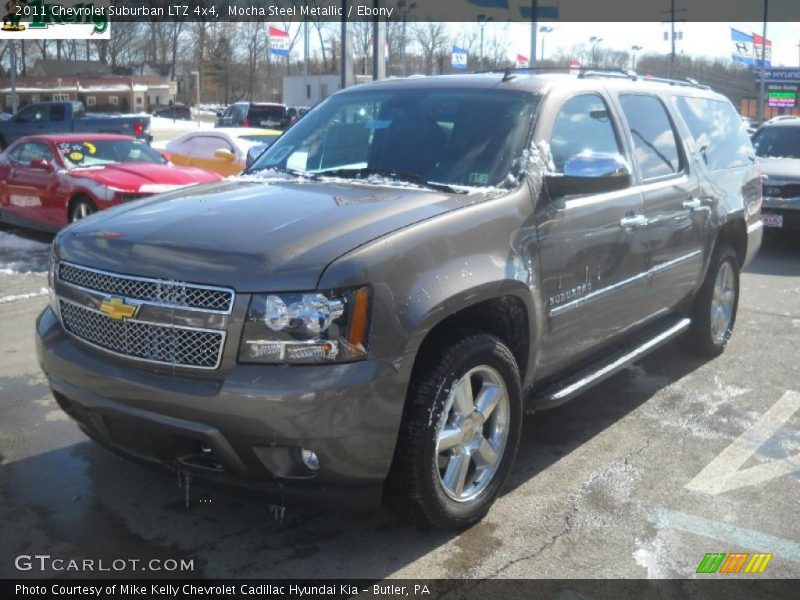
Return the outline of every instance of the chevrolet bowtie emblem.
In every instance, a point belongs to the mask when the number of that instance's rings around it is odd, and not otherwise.
[[[126,304],[123,299],[115,297],[102,302],[99,307],[99,310],[111,318],[116,320],[120,320],[133,317],[137,313],[138,307]]]

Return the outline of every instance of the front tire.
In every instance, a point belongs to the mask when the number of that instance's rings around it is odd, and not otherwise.
[[[519,443],[522,415],[520,373],[513,354],[497,337],[483,333],[462,333],[429,347],[418,360],[409,390],[392,468],[387,482],[386,499],[403,513],[415,519],[442,529],[464,529],[483,518],[497,497],[514,461]]]
[[[68,217],[68,221],[70,224],[87,217],[96,212],[97,210],[93,202],[87,198],[81,197],[72,202]]]
[[[688,337],[689,349],[702,356],[713,357],[720,355],[724,350],[731,336],[735,322],[739,297],[739,262],[734,250],[725,244],[715,250],[707,275],[695,299],[691,314],[692,322]]]

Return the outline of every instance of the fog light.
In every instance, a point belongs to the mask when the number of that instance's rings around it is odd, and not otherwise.
[[[305,448],[301,448],[301,459],[304,465],[310,470],[315,471],[319,471],[319,459],[318,455],[314,452]]]

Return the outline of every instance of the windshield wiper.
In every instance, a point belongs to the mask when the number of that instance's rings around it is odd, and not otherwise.
[[[363,178],[375,175],[398,181],[410,183],[438,191],[449,193],[466,193],[465,191],[456,189],[446,184],[428,181],[414,173],[391,170],[368,168],[343,168],[322,171],[317,173],[318,176],[327,176],[347,178]]]

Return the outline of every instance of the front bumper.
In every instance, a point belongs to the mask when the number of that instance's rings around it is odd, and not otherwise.
[[[372,506],[381,502],[382,485],[391,464],[406,392],[407,374],[388,361],[365,361],[339,365],[299,366],[235,365],[217,377],[157,372],[89,348],[67,335],[49,307],[37,318],[37,357],[59,404],[91,438],[118,452],[216,481],[253,488],[284,504],[344,504],[350,507]],[[320,469],[313,473],[300,462],[300,448],[311,449],[319,455]]]

